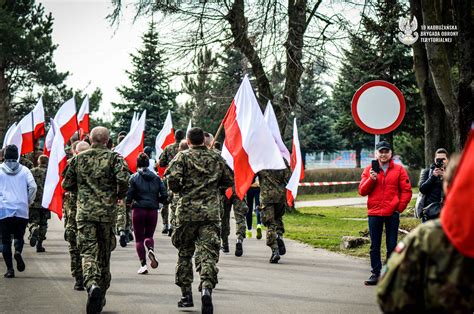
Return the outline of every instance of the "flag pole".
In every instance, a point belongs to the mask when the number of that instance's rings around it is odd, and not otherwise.
[[[223,127],[223,122],[225,120],[222,120],[222,122],[221,122],[219,127],[211,143],[210,147],[213,148],[216,141],[221,132]]]

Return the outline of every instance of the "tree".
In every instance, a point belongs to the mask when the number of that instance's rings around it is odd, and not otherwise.
[[[61,84],[69,73],[59,73],[53,61],[53,54],[56,48],[52,41],[53,18],[51,14],[45,15],[44,8],[41,4],[36,5],[34,0],[26,0],[16,1],[0,0],[0,138],[3,138],[3,134],[10,119],[9,116],[10,110],[15,108],[14,98],[22,92],[29,92],[36,86],[40,86],[52,88]]]
[[[299,135],[302,151],[307,152],[323,151],[328,152],[333,151],[339,147],[340,139],[336,134],[333,127],[335,116],[334,108],[331,103],[330,99],[324,90],[320,78],[317,73],[315,64],[313,62],[306,70],[303,76],[299,103],[302,104],[296,108],[295,112],[299,122]]]
[[[154,12],[163,12],[168,19],[179,20],[181,36],[174,34],[173,38],[179,38],[179,42],[174,43],[177,51],[186,54],[198,51],[198,47],[215,44],[234,45],[248,60],[253,72],[260,105],[263,109],[268,100],[272,101],[282,131],[286,130],[287,118],[297,104],[301,76],[304,70],[303,53],[316,55],[320,58],[324,58],[324,47],[339,30],[340,15],[336,13],[329,17],[320,12],[320,6],[323,0],[301,0],[288,2],[279,0],[255,1],[250,5],[246,5],[244,0],[225,0],[214,3],[210,1],[203,1],[198,4],[181,2],[145,0],[141,0],[136,3],[137,16],[147,15]],[[284,64],[285,82],[282,103],[275,101],[273,92],[268,75],[265,69],[265,64],[274,64],[272,58],[278,58],[283,55],[286,60]],[[118,21],[122,6],[122,1],[112,0],[114,10],[110,17],[114,21]],[[182,21],[186,21],[184,27]]]
[[[169,83],[170,79],[168,74],[165,71],[165,65],[167,61],[163,56],[164,50],[159,48],[158,34],[155,29],[155,24],[151,21],[148,31],[142,36],[143,46],[136,54],[131,54],[133,71],[125,71],[130,81],[131,86],[123,86],[116,89],[124,101],[123,103],[111,103],[116,110],[114,113],[114,121],[115,131],[129,130],[130,125],[134,112],[140,112],[147,109],[145,139],[145,145],[154,146],[155,137],[161,129],[169,109],[174,112],[176,104],[175,100],[177,93],[171,90]]]
[[[211,131],[214,130],[213,124],[218,123],[220,118],[216,114],[214,110],[215,104],[212,95],[214,81],[213,78],[213,72],[217,66],[217,60],[216,56],[212,54],[211,50],[205,47],[198,54],[196,59],[193,63],[197,73],[195,78],[190,75],[185,76],[182,86],[183,87],[182,91],[192,97],[191,99],[185,103],[181,110],[182,123],[184,126],[191,118],[193,122],[193,125],[202,127],[203,129]]]
[[[414,68],[419,89],[421,95],[425,120],[425,156],[426,164],[430,161],[436,148],[441,147],[449,147],[451,143],[454,150],[460,151],[465,142],[471,124],[474,119],[474,110],[472,80],[473,76],[472,27],[472,18],[474,14],[472,7],[472,0],[460,1],[440,1],[410,0],[411,14],[416,17],[419,25],[456,25],[459,36],[451,43],[440,42],[436,43],[418,41],[413,45],[414,59]]]

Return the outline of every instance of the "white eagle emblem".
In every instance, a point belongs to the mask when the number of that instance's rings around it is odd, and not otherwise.
[[[399,29],[402,31],[398,33],[398,38],[403,44],[407,45],[411,45],[415,43],[418,39],[418,32],[416,32],[418,25],[416,17],[414,16],[412,21],[410,22],[409,18],[400,18],[399,23]]]

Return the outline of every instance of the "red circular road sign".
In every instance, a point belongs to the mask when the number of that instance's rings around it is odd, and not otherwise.
[[[354,95],[352,101],[352,115],[357,125],[362,129],[368,133],[375,134],[385,134],[391,132],[397,128],[403,120],[406,110],[406,104],[402,93],[396,86],[388,82],[381,80],[375,80],[366,83],[359,88]]]

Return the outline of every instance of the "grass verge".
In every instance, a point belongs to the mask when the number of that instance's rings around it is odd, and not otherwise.
[[[284,216],[285,228],[285,237],[293,239],[310,245],[317,248],[322,248],[332,251],[360,257],[369,257],[369,244],[353,249],[340,249],[341,236],[368,236],[367,208],[345,207],[310,207],[299,209],[294,212]],[[400,227],[405,230],[411,230],[421,222],[408,213],[401,216]],[[385,259],[385,250],[382,245],[383,255]],[[386,243],[383,238],[382,243]],[[401,240],[402,235],[398,236]]]

